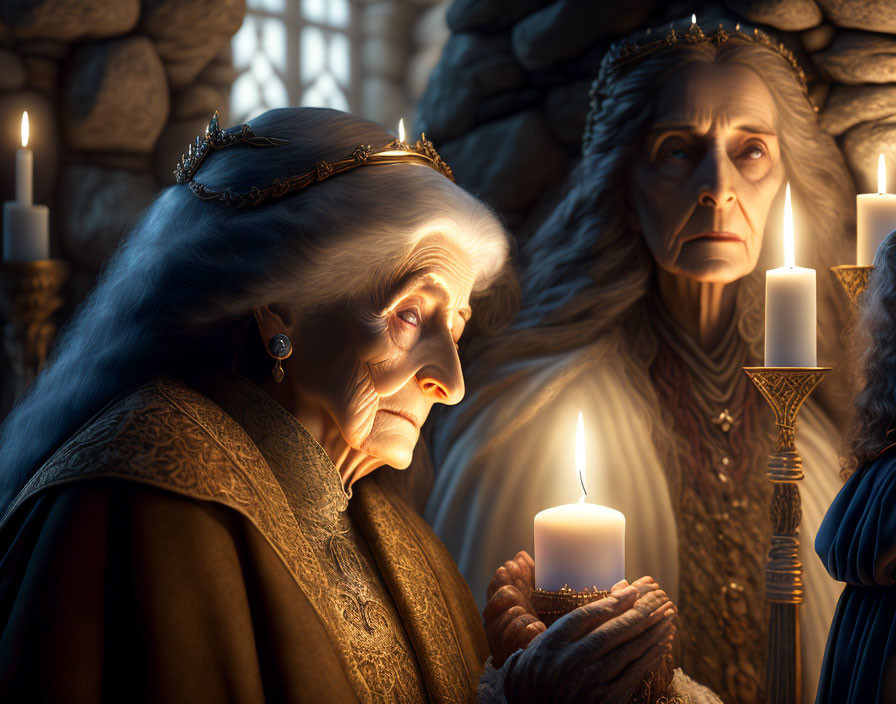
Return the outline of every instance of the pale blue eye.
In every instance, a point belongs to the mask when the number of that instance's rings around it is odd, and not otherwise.
[[[748,149],[746,153],[747,157],[754,160],[758,160],[764,156],[764,152],[761,147],[753,146]]]
[[[419,316],[415,311],[411,310],[405,310],[397,313],[398,317],[409,324],[416,326],[419,325]]]
[[[687,153],[683,150],[679,148],[668,150],[667,155],[671,158],[676,160],[687,159]]]

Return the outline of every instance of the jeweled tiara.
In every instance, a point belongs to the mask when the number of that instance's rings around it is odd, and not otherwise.
[[[589,109],[586,119],[582,145],[583,153],[588,153],[592,143],[602,102],[609,92],[609,86],[637,64],[651,57],[686,46],[709,43],[720,46],[734,39],[758,44],[776,53],[790,65],[803,93],[811,105],[805,74],[791,51],[758,28],[749,29],[738,23],[721,23],[710,32],[704,32],[694,17],[685,31],[670,24],[664,33],[649,29],[613,44],[602,59],[598,77],[593,81],[589,93]]]
[[[221,191],[213,190],[195,180],[196,173],[210,153],[237,144],[246,144],[257,147],[283,146],[288,143],[283,140],[257,136],[247,123],[225,131],[220,128],[217,111],[207,126],[203,137],[197,137],[174,171],[177,184],[187,184],[196,196],[205,200],[215,200],[238,207],[248,207],[301,190],[334,176],[363,166],[411,163],[429,166],[454,181],[453,173],[424,134],[412,145],[397,138],[380,148],[374,149],[369,145],[361,144],[356,147],[348,158],[336,162],[317,161],[313,168],[300,174],[274,179],[265,187],[253,187],[245,192],[235,192],[229,187]]]
[[[681,32],[671,25],[661,37],[652,29],[646,30],[635,38],[628,38],[611,46],[602,62],[601,73],[608,73],[639,62],[651,56],[678,48],[683,45],[692,45],[707,42],[719,46],[734,38],[756,43],[777,53],[790,64],[804,92],[808,94],[806,77],[793,52],[758,28],[748,29],[737,22],[733,26],[722,23],[707,33],[699,25],[696,21],[692,21],[686,31]]]

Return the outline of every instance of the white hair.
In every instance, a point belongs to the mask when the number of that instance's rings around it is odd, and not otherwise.
[[[256,329],[252,335],[252,309],[274,302],[291,303],[300,316],[312,316],[317,310],[344,300],[370,295],[389,278],[414,246],[432,234],[453,240],[475,265],[474,316],[490,285],[510,276],[507,264],[511,240],[492,211],[438,172],[423,165],[401,165],[363,167],[316,184],[303,191],[245,209],[195,197],[186,185],[169,186],[145,212],[105,266],[98,285],[62,331],[56,351],[0,429],[0,507],[8,504],[36,469],[69,435],[114,396],[163,373],[188,380],[197,374],[234,367],[252,343],[257,356],[261,343]],[[211,154],[194,178],[211,189],[244,192],[305,171],[320,160],[344,160],[360,143],[383,147],[393,136],[374,123],[334,110],[288,108],[268,112],[251,122],[256,134],[281,139],[286,145],[273,147],[233,146]]]

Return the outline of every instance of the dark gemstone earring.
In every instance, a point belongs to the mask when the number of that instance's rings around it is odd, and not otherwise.
[[[284,371],[282,367],[282,360],[288,358],[292,353],[292,345],[290,340],[285,334],[276,334],[268,341],[268,349],[271,356],[275,358],[276,362],[272,372],[276,382],[281,383],[284,377]]]

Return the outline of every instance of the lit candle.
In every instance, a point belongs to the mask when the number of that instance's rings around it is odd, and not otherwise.
[[[49,258],[49,218],[47,205],[33,205],[33,152],[27,148],[29,140],[29,129],[28,112],[23,112],[21,134],[22,148],[17,151],[16,160],[16,201],[3,203],[3,260],[8,261],[24,261],[45,259]]]
[[[607,590],[624,578],[625,516],[614,509],[585,502],[584,492],[578,503],[558,506],[539,512],[534,519],[534,541],[536,586],[547,591],[558,591],[565,587],[578,591],[594,589]],[[584,477],[584,429],[583,416],[579,413],[576,443],[576,466],[582,489],[585,493]]]
[[[406,142],[406,136],[405,127],[403,122],[403,118],[400,118],[398,129],[399,142],[403,144]]]
[[[873,264],[873,260],[878,247],[886,236],[896,228],[896,194],[888,194],[886,187],[886,168],[883,154],[879,154],[878,167],[878,194],[857,194],[857,265],[864,266],[869,266]]]
[[[814,269],[796,267],[794,261],[794,235],[790,188],[787,183],[785,199],[784,238],[785,267],[766,271],[765,343],[765,367],[815,367],[817,363],[816,350],[816,273]]]
[[[33,202],[33,151],[27,148],[30,129],[27,110],[22,115],[21,132],[22,149],[17,150],[16,159],[16,202],[25,206],[31,206]]]

